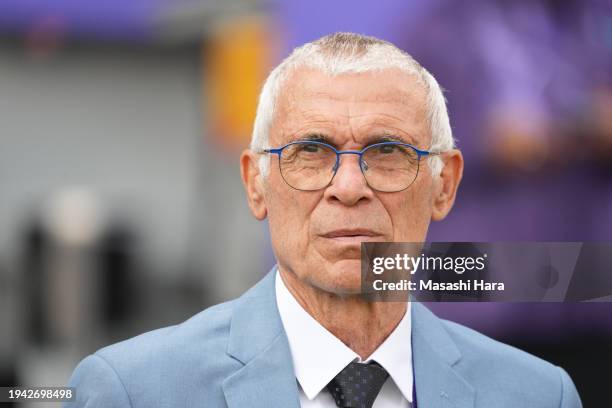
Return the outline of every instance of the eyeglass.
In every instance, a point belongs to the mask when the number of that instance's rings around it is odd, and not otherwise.
[[[288,185],[295,189],[305,191],[313,191],[322,189],[330,185],[340,165],[340,154],[355,154],[359,156],[359,166],[369,187],[379,192],[398,192],[406,189],[415,181],[419,171],[420,162],[422,157],[439,154],[419,149],[409,144],[393,141],[376,143],[368,146],[361,150],[338,150],[328,144],[317,141],[295,141],[278,148],[266,149],[262,152],[278,155],[281,176]]]

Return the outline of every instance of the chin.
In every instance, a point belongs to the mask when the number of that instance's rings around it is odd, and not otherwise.
[[[327,284],[326,285],[325,290],[332,293],[348,295],[361,293],[361,259],[347,259],[345,260],[338,261],[326,268],[324,280]]]

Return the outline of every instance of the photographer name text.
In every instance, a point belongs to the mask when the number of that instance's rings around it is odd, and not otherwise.
[[[488,282],[482,279],[468,280],[464,280],[453,282],[438,282],[431,280],[420,280],[416,282],[408,280],[402,280],[395,282],[386,282],[380,279],[372,281],[372,286],[374,290],[379,291],[442,291],[446,292],[451,291],[504,291],[504,282]]]

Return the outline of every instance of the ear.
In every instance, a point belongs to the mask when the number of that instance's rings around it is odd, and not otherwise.
[[[444,164],[440,174],[434,178],[434,193],[432,211],[432,220],[437,221],[444,219],[450,211],[454,203],[458,187],[462,177],[464,163],[462,155],[459,150],[454,149],[448,152],[442,153],[440,157]]]
[[[256,219],[261,220],[265,219],[267,215],[267,209],[264,197],[264,193],[263,176],[260,172],[258,160],[259,160],[260,156],[249,149],[247,149],[241,154],[240,161],[241,176],[246,192],[249,208]]]

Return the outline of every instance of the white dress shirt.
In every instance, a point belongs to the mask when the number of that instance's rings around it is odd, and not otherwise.
[[[302,408],[337,408],[333,399],[326,386],[335,376],[351,362],[367,362],[374,360],[390,374],[373,404],[373,408],[403,408],[411,406],[413,384],[410,303],[404,316],[396,328],[368,359],[364,360],[326,329],[304,310],[287,288],[277,269],[276,278],[276,297],[281,320],[287,335],[299,388],[299,399]]]

